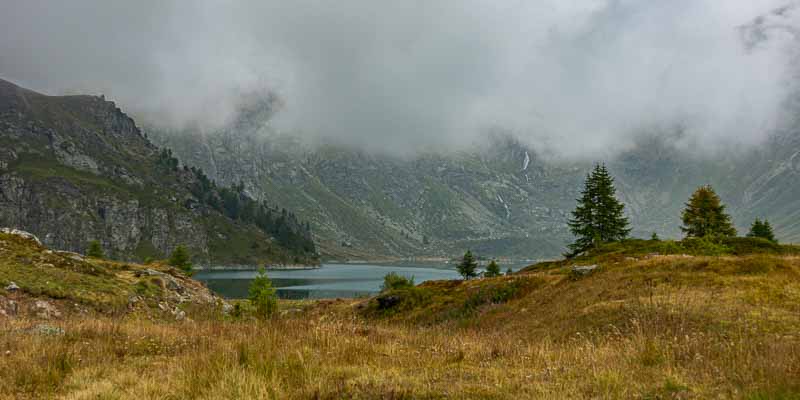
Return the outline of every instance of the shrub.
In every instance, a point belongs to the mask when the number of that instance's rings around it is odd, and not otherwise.
[[[260,318],[265,319],[273,315],[277,307],[277,298],[276,291],[265,271],[262,267],[249,287],[249,299],[255,310],[255,314]]]
[[[721,240],[711,236],[706,236],[704,237],[683,239],[682,243],[683,247],[693,254],[698,255],[715,256],[719,256],[727,254],[731,254],[732,250],[729,246],[725,245]]]
[[[381,287],[381,292],[390,290],[407,288],[415,286],[413,276],[409,279],[405,277],[394,272],[390,272],[384,276],[384,281]]]

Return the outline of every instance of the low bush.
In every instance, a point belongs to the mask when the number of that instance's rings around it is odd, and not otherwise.
[[[384,276],[384,281],[381,287],[381,292],[384,292],[390,290],[407,288],[415,286],[413,275],[410,279],[398,274],[395,272],[390,272]]]

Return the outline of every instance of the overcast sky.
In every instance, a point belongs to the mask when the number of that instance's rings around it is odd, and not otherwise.
[[[792,86],[787,71],[792,58],[799,11],[791,8],[774,12],[791,0],[490,0],[316,1],[308,0],[82,1],[0,0],[0,77],[51,94],[84,92],[105,94],[131,113],[149,116],[151,123],[175,127],[196,123],[213,130],[232,116],[244,93],[277,92],[284,105],[273,123],[281,130],[313,138],[327,138],[378,150],[402,152],[448,148],[471,142],[489,129],[506,129],[533,146],[574,157],[630,143],[632,135],[682,126],[688,142],[704,144],[723,142],[758,143],[778,121],[780,103]]]

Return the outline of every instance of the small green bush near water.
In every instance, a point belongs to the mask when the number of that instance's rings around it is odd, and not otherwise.
[[[390,290],[400,289],[407,288],[415,286],[413,277],[409,279],[405,277],[394,272],[390,272],[384,276],[384,281],[381,287],[382,292]]]

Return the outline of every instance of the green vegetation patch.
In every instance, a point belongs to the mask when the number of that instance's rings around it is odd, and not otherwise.
[[[15,235],[0,234],[0,283],[14,282],[25,292],[35,296],[46,296],[57,299],[67,299],[104,310],[111,310],[126,305],[130,287],[125,282],[116,278],[114,273],[106,268],[103,263],[95,264],[84,261],[80,261],[55,253],[50,253],[34,242]]]
[[[363,312],[364,315],[374,317],[395,317],[399,319],[421,322],[439,322],[467,318],[479,313],[484,306],[502,304],[521,297],[543,285],[546,281],[539,277],[522,276],[518,277],[505,277],[490,279],[479,279],[468,281],[429,281],[417,286],[402,286],[397,289],[388,289],[369,301]]]

